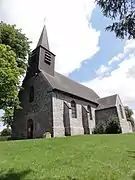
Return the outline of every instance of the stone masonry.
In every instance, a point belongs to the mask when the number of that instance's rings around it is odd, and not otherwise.
[[[92,115],[93,117],[91,121],[88,112],[88,121],[91,134],[95,125],[95,113],[96,105],[92,103],[81,100],[78,98],[74,98],[59,92],[55,92],[52,97],[53,99],[53,123],[54,137],[59,136],[64,136],[65,134],[64,126],[63,121],[63,109],[64,103],[65,101],[68,105],[69,109],[70,125],[71,131],[71,135],[84,134],[84,129],[82,123],[82,104],[87,110],[87,106],[90,105],[92,109]],[[75,100],[77,108],[77,118],[72,118],[71,111],[71,106],[70,104],[72,100]]]
[[[19,97],[21,101],[21,105],[22,109],[20,110],[15,111],[14,121],[12,130],[13,132],[12,137],[23,138],[21,137],[27,138],[27,121],[32,118],[34,127],[33,132],[33,138],[42,137],[44,132],[45,132],[49,129],[51,132],[52,128],[52,103],[51,94],[47,92],[51,91],[51,88],[49,84],[45,79],[42,74],[43,73],[39,73],[38,75],[31,78],[26,81],[26,83],[24,80],[23,86],[24,90],[21,91]],[[30,103],[29,100],[29,90],[32,85],[34,86],[34,101]]]

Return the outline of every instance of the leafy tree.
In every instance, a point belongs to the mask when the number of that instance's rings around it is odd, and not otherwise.
[[[25,35],[26,34],[23,34],[21,29],[16,29],[16,25],[12,25],[1,22],[0,25],[0,44],[2,44],[9,45],[13,51],[14,51],[16,55],[16,59],[17,65],[20,69],[21,70],[21,74],[25,73],[25,72],[27,65],[27,56],[30,52],[30,43],[31,43]]]
[[[1,109],[5,110],[5,114],[3,118],[3,120],[5,120],[5,117],[9,116],[9,120],[13,115],[14,107],[19,107],[18,95],[19,85],[20,82],[19,81],[21,74],[20,68],[17,67],[16,56],[16,55],[12,49],[11,51],[11,47],[7,45],[1,44],[0,45],[0,109]],[[8,123],[5,121],[4,121],[6,125],[7,124],[10,125],[10,123]]]
[[[134,124],[135,125],[133,117],[132,118],[133,114],[134,114],[132,109],[127,106],[124,107],[127,119],[127,121],[130,121],[132,126],[132,128],[134,128]]]
[[[19,108],[19,103],[18,94],[20,81],[19,81],[21,77],[25,73],[27,66],[27,57],[30,52],[30,43],[31,43],[25,35],[26,34],[23,34],[21,29],[17,29],[15,25],[12,25],[1,22],[0,25],[0,109],[4,109],[4,115],[1,120],[3,120],[5,125],[10,126],[12,125],[14,108]]]
[[[7,128],[3,129],[1,132],[1,136],[10,136],[11,134],[11,129]]]
[[[115,32],[116,36],[123,39],[127,37],[129,39],[134,39],[135,37],[135,0],[94,0],[101,9],[103,13],[103,15],[113,20],[113,24],[106,27],[106,31],[107,30]]]

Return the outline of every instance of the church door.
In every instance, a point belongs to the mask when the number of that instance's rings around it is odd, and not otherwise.
[[[88,114],[85,108],[82,106],[82,122],[84,130],[84,134],[90,134],[89,124],[88,119]]]
[[[63,120],[65,131],[65,136],[71,136],[70,122],[69,113],[69,107],[65,104],[67,103],[64,103],[64,107]]]
[[[27,137],[28,139],[32,139],[33,137],[33,120],[31,119],[30,118],[27,122]]]

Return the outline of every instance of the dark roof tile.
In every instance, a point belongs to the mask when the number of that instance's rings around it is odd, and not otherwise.
[[[41,46],[48,50],[49,50],[49,45],[47,33],[46,26],[44,26],[40,37],[38,42],[37,47]]]
[[[107,109],[105,108],[115,107],[116,105],[116,100],[118,95],[116,94],[109,96],[97,99],[97,101],[99,104],[99,105],[96,110]]]
[[[82,98],[90,101],[93,102],[97,103],[97,100],[99,97],[93,90],[85,86],[74,81],[63,75],[59,73],[55,72],[54,76],[52,76],[47,73],[43,71],[42,70],[43,75],[44,75],[51,85],[53,89],[55,89],[71,94]]]

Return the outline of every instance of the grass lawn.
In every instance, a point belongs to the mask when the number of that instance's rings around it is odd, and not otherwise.
[[[37,180],[128,180],[135,179],[131,176],[135,173],[135,134],[127,134],[123,135],[99,135],[77,136],[64,138],[44,139],[30,140],[10,141],[6,141],[0,142],[0,180],[30,180],[28,179]]]

